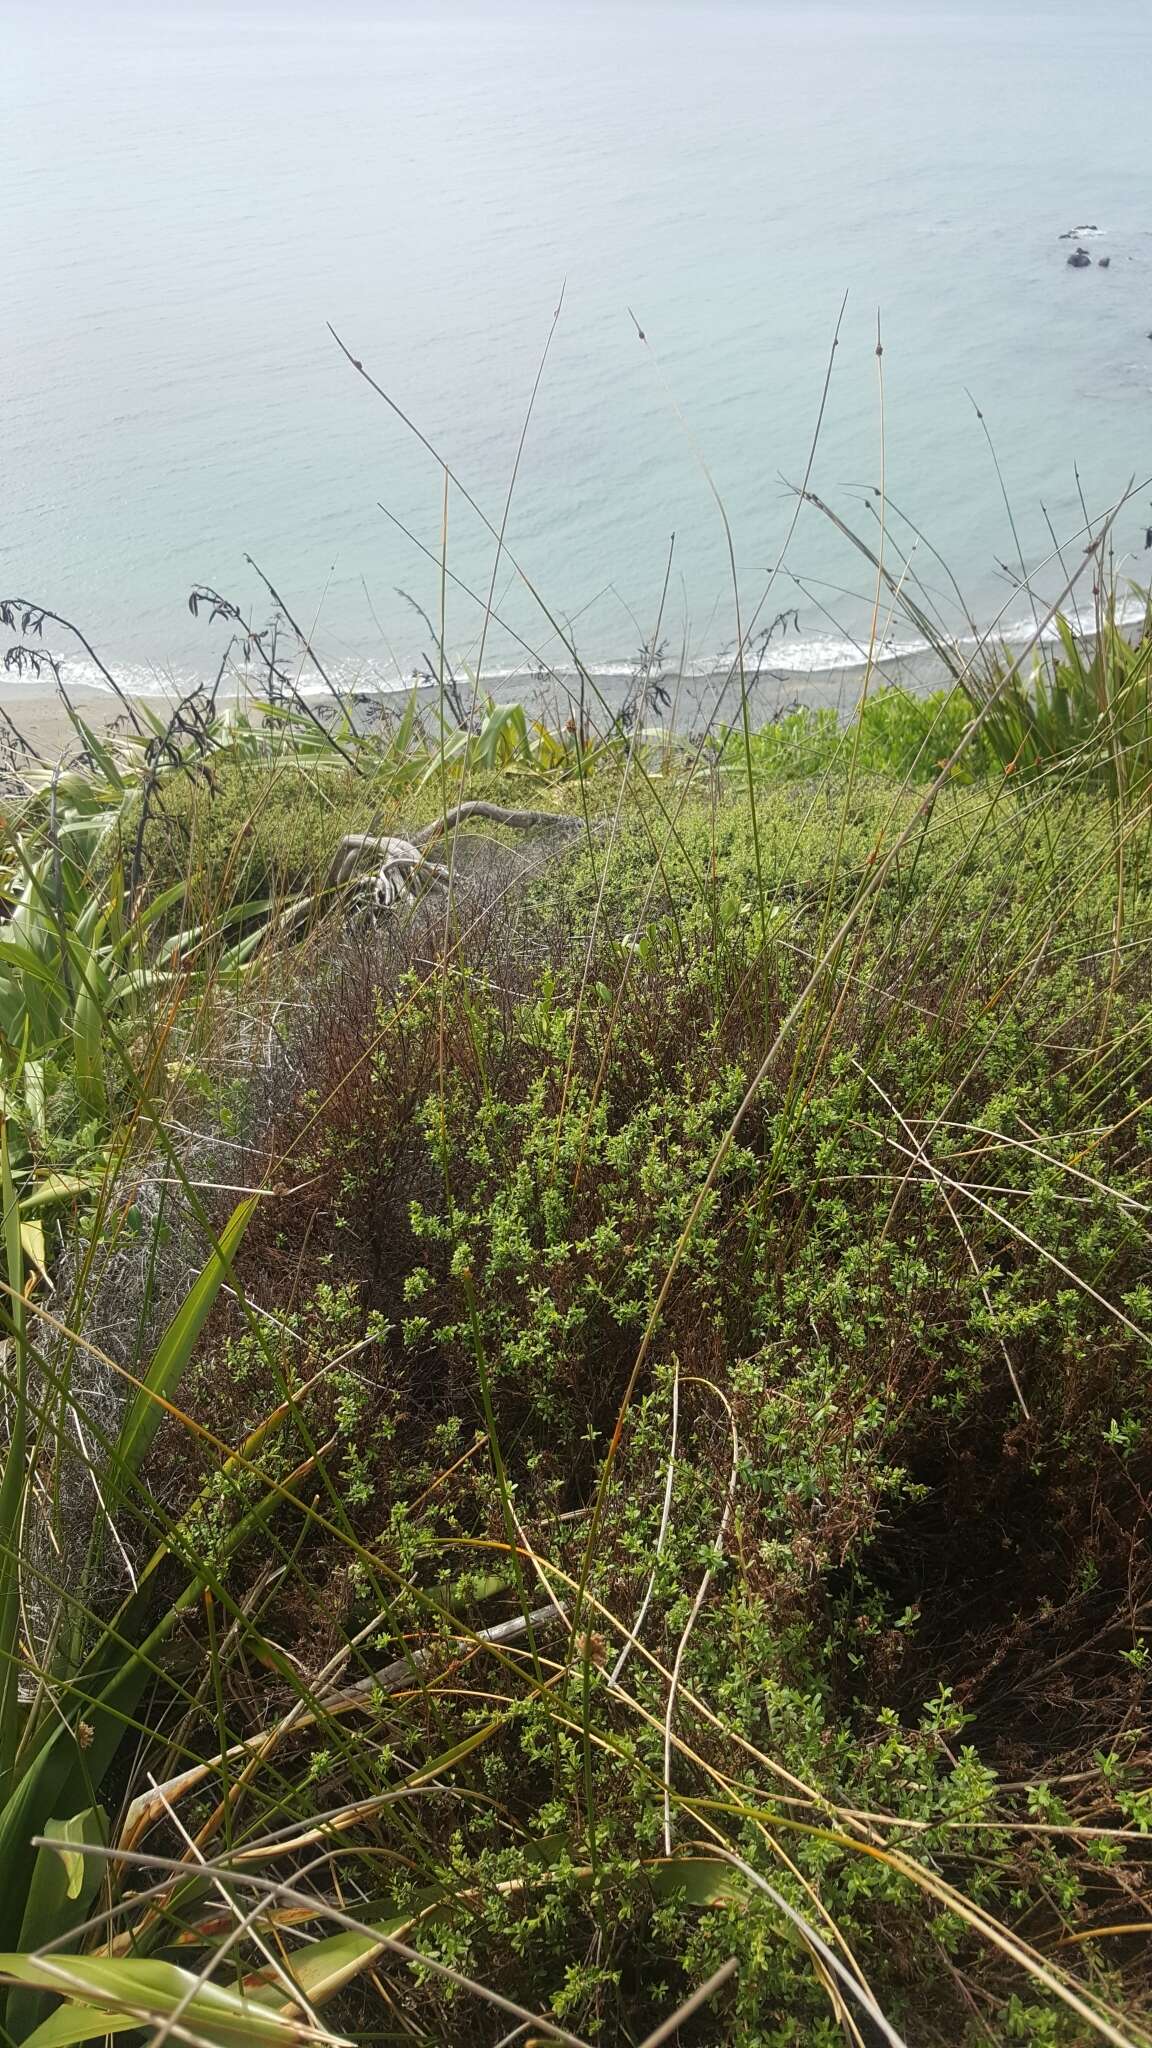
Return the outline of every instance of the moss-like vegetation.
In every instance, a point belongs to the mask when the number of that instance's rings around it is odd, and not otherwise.
[[[191,1414],[237,1442],[329,1355],[363,1347],[309,1396],[306,1419],[280,1436],[277,1471],[325,1439],[340,1523],[294,1551],[315,1598],[296,1593],[280,1647],[310,1666],[370,1625],[387,1590],[379,1660],[427,1634],[429,1605],[483,1616],[587,1581],[583,1652],[567,1708],[551,1697],[557,1641],[475,1679],[503,1707],[466,1772],[466,1806],[423,1817],[446,1885],[479,1892],[436,1938],[457,1965],[605,2038],[634,2038],[731,1953],[740,1974],[700,2039],[835,2040],[825,1989],[792,1939],[769,1940],[744,1886],[706,1914],[654,1895],[645,1858],[661,1853],[663,1722],[673,1664],[686,1702],[675,1723],[692,1754],[674,1753],[676,1839],[729,1842],[801,1908],[811,1885],[889,2012],[916,2038],[965,2039],[971,1996],[1014,2015],[1007,2038],[1080,2038],[1052,2003],[1016,1992],[962,1920],[844,1835],[844,1814],[886,1813],[885,1832],[987,1911],[1026,1923],[1042,1949],[1087,1924],[1134,1871],[1074,1832],[1084,1781],[1120,1827],[1145,1813],[1139,1719],[1149,1434],[1146,1066],[1148,971],[1139,951],[1097,951],[1115,912],[1105,829],[1082,803],[1043,816],[962,794],[940,808],[771,1063],[686,1240],[697,1197],[754,1073],[809,976],[829,902],[849,898],[878,838],[910,805],[876,785],[853,794],[782,792],[759,816],[759,855],[775,904],[761,940],[750,813],[739,797],[681,807],[672,840],[654,793],[625,814],[610,856],[597,844],[534,889],[535,972],[526,988],[494,987],[485,973],[380,975],[370,951],[333,967],[247,1137],[261,1170],[293,1188],[261,1205],[238,1267],[251,1296],[293,1328],[271,1362],[242,1326],[199,1361]],[[435,1746],[452,1750],[480,1726],[472,1687],[435,1697]],[[423,1754],[430,1700],[386,1711],[388,1741]],[[619,1693],[610,1679],[655,1567],[651,1603]],[[377,1765],[357,1748],[342,1754],[348,1790],[367,1797]],[[167,1452],[190,1495],[204,1472],[175,1430]],[[514,1904],[543,1833],[549,1870]],[[214,1514],[236,1515],[245,1487],[216,1495]],[[1059,1814],[1070,1835],[1018,1831]],[[623,1411],[622,1437],[602,1496],[604,1460]],[[651,1328],[642,1374],[623,1412],[634,1364]]]
[[[78,870],[47,847],[38,888],[64,890],[87,948],[37,1011],[59,925],[26,919],[10,1045],[43,1026],[39,1079],[13,1054],[9,1216],[86,1136],[90,1198],[51,1196],[42,1252],[57,1281],[49,1332],[9,1311],[14,1388],[34,1419],[21,1453],[51,1504],[51,1541],[24,1545],[26,1635],[9,1654],[48,1673],[52,1710],[14,1714],[0,1852],[102,1797],[114,1842],[180,1862],[154,1910],[131,1863],[113,1866],[107,1900],[127,1959],[189,1960],[278,2003],[269,1944],[342,2036],[495,2043],[528,2019],[529,2038],[639,2043],[715,1976],[677,2032],[683,2042],[1148,2042],[1152,2015],[1140,1901],[1148,1881],[1152,1423],[1152,1010],[1147,949],[1152,850],[1145,800],[1090,775],[1016,776],[989,749],[938,785],[915,768],[931,718],[886,706],[862,733],[809,725],[755,743],[469,771],[363,744],[355,773],[338,755],[220,746],[112,799]],[[306,935],[260,945],[262,901],[315,891],[344,832],[416,830],[466,793],[568,812],[582,823],[559,856],[494,892],[479,871],[368,928],[322,906]],[[294,1888],[260,1912],[261,1949],[185,1866],[206,1854],[226,1889],[254,1870]],[[10,1284],[36,1272],[19,1228],[7,1241]],[[352,1951],[338,1911],[381,1937]],[[83,1962],[106,1938],[99,1927],[72,1937]]]

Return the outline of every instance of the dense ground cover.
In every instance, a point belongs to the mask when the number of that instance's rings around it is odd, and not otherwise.
[[[1147,946],[1152,870],[1135,682],[1125,667],[1116,703],[1042,745],[1040,696],[985,725],[944,775],[980,701],[884,699],[847,731],[804,713],[743,744],[650,744],[637,729],[594,747],[503,721],[450,748],[337,736],[291,715],[101,759],[32,804],[12,832],[4,999],[9,1449],[4,1482],[0,1808],[9,2034],[51,2048],[159,2017],[195,2039],[649,2040],[718,2041],[1148,2041],[1149,1583],[1152,1039]],[[484,820],[438,842],[453,885],[354,920],[323,881],[343,833],[415,831],[475,796],[564,814],[571,829],[519,864],[516,832]],[[30,1845],[65,1828],[68,1856]]]

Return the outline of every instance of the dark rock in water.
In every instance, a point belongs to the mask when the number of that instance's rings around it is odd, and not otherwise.
[[[1110,266],[1111,256],[1102,256],[1098,261],[1098,268],[1107,268]]]
[[[1068,266],[1077,268],[1090,267],[1092,260],[1087,251],[1079,247],[1067,258]]]
[[[1093,223],[1087,223],[1073,228],[1060,236],[1061,240],[1075,239],[1086,232],[1094,233],[1099,232],[1097,225]]]

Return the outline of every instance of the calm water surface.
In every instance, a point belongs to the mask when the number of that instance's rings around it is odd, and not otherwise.
[[[502,560],[485,668],[560,657],[559,623],[591,661],[611,667],[653,633],[673,533],[677,536],[661,630],[703,665],[733,640],[736,614],[725,534],[708,476],[729,514],[743,619],[762,601],[805,466],[840,301],[849,296],[812,483],[875,543],[881,465],[890,502],[887,545],[897,570],[917,525],[926,534],[907,567],[958,624],[957,598],[926,542],[941,550],[979,622],[1028,611],[1009,576],[1020,560],[974,400],[993,434],[1024,557],[1048,592],[1063,575],[1038,566],[1082,521],[1152,471],[1152,210],[1144,141],[1152,83],[1152,19],[1144,7],[1051,8],[748,4],[500,7],[331,0],[323,6],[20,7],[6,0],[1,175],[6,279],[0,310],[0,582],[75,618],[131,681],[214,669],[223,631],[189,617],[188,587],[211,582],[264,619],[271,607],[245,557],[253,557],[346,680],[408,673],[430,638],[404,592],[438,620],[444,477],[435,457],[346,363],[327,330],[330,322],[498,527],[536,373],[563,285],[564,298],[510,504],[507,547],[539,596]],[[872,580],[863,559],[816,511],[804,510],[764,616],[795,604],[791,661],[826,660],[867,630]],[[446,617],[449,649],[473,661],[495,553],[491,536],[455,487],[448,495]],[[1115,539],[1127,573],[1141,572],[1151,484],[1119,516]],[[1109,266],[1070,271],[1062,231],[1086,222]]]

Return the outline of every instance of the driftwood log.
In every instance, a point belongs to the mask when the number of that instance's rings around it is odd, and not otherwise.
[[[430,857],[430,849],[467,822],[483,821],[520,831],[547,828],[578,831],[583,821],[552,812],[514,809],[481,800],[469,800],[449,810],[445,816],[407,836],[347,833],[338,845],[321,890],[297,899],[267,924],[265,938],[294,936],[335,892],[348,889],[359,877],[360,901],[375,915],[402,901],[413,903],[428,891],[448,889],[451,881],[451,866]]]

